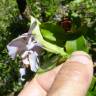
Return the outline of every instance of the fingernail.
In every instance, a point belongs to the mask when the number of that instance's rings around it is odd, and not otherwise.
[[[91,57],[86,53],[82,51],[76,51],[78,52],[73,52],[71,56],[67,61],[74,61],[78,62],[82,64],[90,64],[88,63],[92,62]]]

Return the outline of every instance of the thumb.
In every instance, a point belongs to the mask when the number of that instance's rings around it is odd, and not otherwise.
[[[58,75],[57,75],[52,87],[51,88],[49,91],[47,96],[85,96],[91,82],[93,73],[93,64],[91,59],[89,55],[84,52],[80,51],[76,51],[78,52],[74,52],[70,58],[64,63],[61,69],[58,73]]]

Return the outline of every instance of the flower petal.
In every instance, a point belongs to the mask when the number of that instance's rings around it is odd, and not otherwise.
[[[15,39],[12,40],[8,45],[8,46],[17,47],[18,49],[18,54],[20,54],[26,50],[26,46],[29,39],[28,33],[26,33],[20,36]]]
[[[27,65],[30,64],[29,59],[29,55],[28,57],[29,51],[25,51],[21,56],[23,64],[26,64],[24,65],[28,64]]]
[[[25,68],[21,68],[19,69],[20,75],[20,80],[22,81],[26,80],[22,77],[25,75],[26,75],[26,69]]]
[[[7,45],[8,52],[9,56],[13,59],[15,59],[18,49],[17,47],[13,46],[11,46]]]
[[[33,41],[32,43],[32,37],[30,37],[27,45],[26,46],[28,50],[31,50],[34,46],[35,45]]]
[[[32,50],[29,55],[29,59],[30,65],[32,71],[36,72],[38,67],[37,58],[38,58],[36,52],[32,52]]]

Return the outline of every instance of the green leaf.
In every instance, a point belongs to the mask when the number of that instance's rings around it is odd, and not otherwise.
[[[61,47],[64,47],[65,41],[66,39],[64,33],[64,29],[63,29],[59,26],[56,24],[48,23],[45,23],[41,24],[40,28],[41,26],[41,33],[44,39],[49,42],[51,43],[55,43],[57,45]]]
[[[86,96],[96,96],[96,77],[94,75],[89,89]]]
[[[41,29],[41,33],[44,38],[50,41],[56,42],[56,38],[55,38],[53,33],[48,30],[44,29]]]
[[[83,51],[88,52],[88,48],[89,50],[87,42],[83,36],[80,37],[74,40],[68,41],[66,42],[65,46],[67,53],[71,54],[72,52],[80,50],[81,51]]]

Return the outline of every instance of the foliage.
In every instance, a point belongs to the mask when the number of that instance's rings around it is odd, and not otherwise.
[[[41,33],[44,39],[45,40],[50,43],[60,47],[64,49],[64,53],[65,52],[69,55],[74,51],[78,50],[82,50],[87,52],[92,55],[94,61],[96,59],[96,55],[92,53],[96,53],[95,49],[96,45],[96,37],[95,39],[96,33],[96,7],[96,1],[94,0],[39,0],[27,0],[27,3],[30,10],[30,14],[37,18],[41,21]],[[12,61],[9,57],[6,49],[6,45],[14,38],[23,33],[28,31],[29,25],[28,21],[19,19],[19,14],[18,7],[15,0],[1,0],[0,3],[0,51],[0,95],[3,96],[11,96],[18,93],[22,88],[22,84],[19,80],[19,71],[18,71],[20,66],[19,63],[19,57],[14,61]],[[38,73],[43,72],[49,70],[54,67],[65,59],[65,58],[58,54],[55,55],[55,53],[45,51],[43,54],[43,57],[40,57],[42,65],[38,71]],[[96,78],[94,75],[92,83],[89,89],[88,94],[87,96],[94,96],[96,95],[95,90],[96,92]],[[70,28],[66,31],[65,27],[60,25],[62,20],[62,24],[65,24],[64,18],[66,18],[67,17],[71,23]]]

